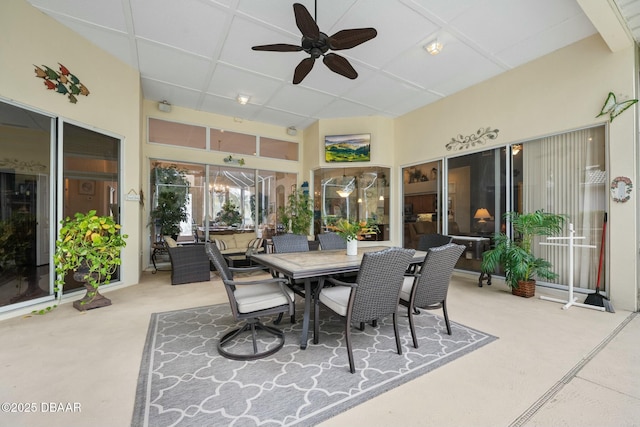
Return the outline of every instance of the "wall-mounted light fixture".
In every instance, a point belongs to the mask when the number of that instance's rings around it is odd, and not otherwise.
[[[440,53],[442,51],[443,47],[442,43],[439,42],[437,38],[425,45],[424,48],[428,53],[432,55],[436,55]]]
[[[241,104],[241,105],[245,105],[249,102],[250,98],[250,96],[246,95],[238,94],[237,98],[237,102]]]
[[[158,108],[160,111],[168,113],[171,112],[172,107],[170,103],[168,101],[164,100],[158,103]]]

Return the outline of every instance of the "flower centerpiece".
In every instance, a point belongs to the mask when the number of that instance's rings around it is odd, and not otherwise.
[[[363,240],[365,234],[374,234],[379,232],[379,228],[371,219],[356,221],[352,221],[342,218],[337,221],[333,227],[334,231],[347,241],[352,240]]]
[[[357,240],[364,240],[364,235],[377,233],[379,230],[377,225],[371,219],[358,221],[351,221],[343,218],[338,220],[332,228],[339,235],[347,241],[347,255],[357,255]]]

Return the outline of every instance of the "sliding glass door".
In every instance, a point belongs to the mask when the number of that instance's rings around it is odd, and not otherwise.
[[[50,255],[52,234],[50,228],[50,188],[52,168],[51,159],[55,133],[55,119],[11,104],[0,102],[0,307],[12,305],[25,305],[38,299],[52,295],[50,263]]]

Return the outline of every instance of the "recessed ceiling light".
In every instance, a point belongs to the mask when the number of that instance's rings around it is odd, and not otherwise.
[[[250,99],[250,96],[246,95],[241,95],[240,93],[237,97],[237,101],[242,105],[244,105],[248,103]]]
[[[443,47],[442,43],[439,42],[437,38],[424,46],[425,50],[432,55],[436,55],[440,53],[442,51]]]

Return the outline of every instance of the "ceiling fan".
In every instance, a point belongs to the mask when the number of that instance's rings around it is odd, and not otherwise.
[[[299,84],[312,69],[316,59],[323,55],[323,63],[331,70],[350,79],[356,79],[358,74],[347,59],[328,50],[342,50],[352,48],[377,36],[377,31],[373,28],[362,28],[342,30],[330,36],[320,31],[317,24],[303,4],[294,3],[293,8],[297,26],[302,34],[301,45],[281,44],[274,44],[253,46],[252,50],[262,51],[289,52],[304,51],[311,56],[304,59],[296,66],[294,73],[293,84]],[[315,4],[316,9],[315,13],[317,18],[317,0]]]

